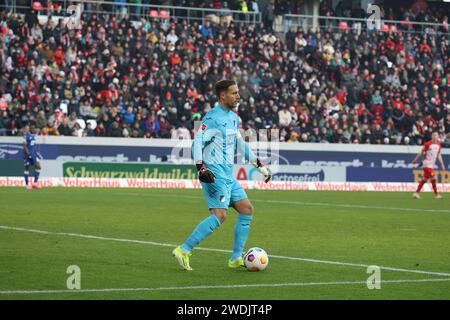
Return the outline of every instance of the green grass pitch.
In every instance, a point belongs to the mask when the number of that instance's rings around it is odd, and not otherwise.
[[[0,188],[0,299],[293,299],[450,299],[450,207],[447,195],[436,201],[431,193],[422,194],[422,200],[413,200],[410,193],[341,192],[247,191],[256,210],[247,247],[258,246],[266,249],[270,258],[269,267],[262,273],[228,269],[227,263],[233,243],[236,212],[230,208],[227,221],[194,252],[191,258],[192,272],[183,272],[171,256],[172,247],[183,242],[193,229],[208,213],[201,190],[102,189],[50,188],[30,191],[20,188]],[[368,290],[367,283],[367,265],[381,266],[381,289]],[[80,267],[81,290],[68,290],[66,283],[69,276],[66,269],[73,264]]]

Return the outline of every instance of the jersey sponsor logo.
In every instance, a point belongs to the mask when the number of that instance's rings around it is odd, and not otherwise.
[[[231,133],[226,136],[227,144],[228,145],[234,145],[236,141],[236,135],[235,133]]]

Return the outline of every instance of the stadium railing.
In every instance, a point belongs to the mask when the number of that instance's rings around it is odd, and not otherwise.
[[[306,32],[315,26],[321,29],[328,29],[344,31],[350,29],[360,32],[364,30],[369,30],[387,32],[393,32],[414,33],[427,34],[444,35],[449,36],[450,34],[448,26],[443,23],[420,22],[405,20],[388,20],[382,19],[369,21],[368,18],[354,18],[344,17],[322,16],[317,16],[318,25],[314,25],[313,20],[314,16],[310,15],[285,14],[274,20],[274,27],[275,31],[287,33],[292,27],[296,32],[300,26]]]
[[[112,14],[129,14],[131,20],[138,21],[143,17],[150,21],[154,20],[187,19],[189,23],[194,20],[202,23],[207,19],[219,23],[231,20],[237,23],[255,24],[263,22],[261,13],[249,11],[245,13],[235,10],[229,10],[225,11],[205,8],[183,7],[145,4],[123,3],[119,1],[87,0],[53,0],[50,6],[43,6],[40,10],[40,16],[47,15],[66,17],[73,16],[76,5],[80,5],[83,12],[99,15]],[[360,18],[325,16],[320,16],[292,14],[283,14],[275,17],[273,28],[275,32],[286,33],[292,28],[297,31],[300,26],[306,32],[315,26],[313,22],[316,17],[318,22],[317,27],[321,29],[328,29],[344,31],[350,29],[358,31],[368,30],[368,18]],[[387,20],[382,19],[378,21],[374,20],[374,31],[431,34],[450,36],[449,26],[442,23],[420,22],[404,20]],[[6,0],[0,7],[14,12],[23,13],[33,7],[34,0]],[[29,6],[24,6],[25,1],[29,1]]]
[[[123,14],[127,13],[132,21],[140,21],[142,17],[149,20],[160,19],[158,20],[181,19],[190,21],[197,21],[201,23],[208,19],[213,22],[222,23],[232,21],[235,23],[253,24],[257,24],[261,22],[261,13],[249,11],[245,13],[243,11],[189,7],[183,7],[145,4],[123,3],[119,1],[79,0],[53,0],[50,5],[40,5],[39,8],[40,15],[48,15],[66,17],[73,15],[74,10],[77,5],[81,5],[81,10],[89,15],[92,14],[99,16],[107,14]],[[21,13],[32,8],[34,3],[40,1],[29,0],[29,6],[20,5],[13,1],[18,0],[7,0],[5,4],[0,4],[0,10],[2,7],[11,11]]]
[[[30,7],[27,2],[28,1],[22,0],[24,1],[16,0],[4,0],[6,1],[1,1],[0,6],[0,11],[10,11],[14,13],[25,13],[28,9],[29,11]]]

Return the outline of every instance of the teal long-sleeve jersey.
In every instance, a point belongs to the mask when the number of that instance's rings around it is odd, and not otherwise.
[[[217,178],[232,179],[232,169],[234,161],[235,151],[237,150],[244,155],[246,160],[250,162],[256,161],[256,156],[243,139],[239,131],[240,125],[240,120],[236,113],[218,103],[214,108],[207,113],[203,118],[201,126],[194,139],[193,146],[193,154],[195,163],[203,162],[215,174]]]

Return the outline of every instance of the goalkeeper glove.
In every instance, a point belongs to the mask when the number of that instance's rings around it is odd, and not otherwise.
[[[268,167],[261,163],[259,159],[254,160],[256,161],[251,162],[264,177],[264,182],[267,183],[270,181],[271,177],[271,173]]]
[[[198,172],[200,181],[206,183],[214,183],[215,181],[215,177],[214,173],[207,168],[204,164],[200,163],[196,164],[196,165]]]

